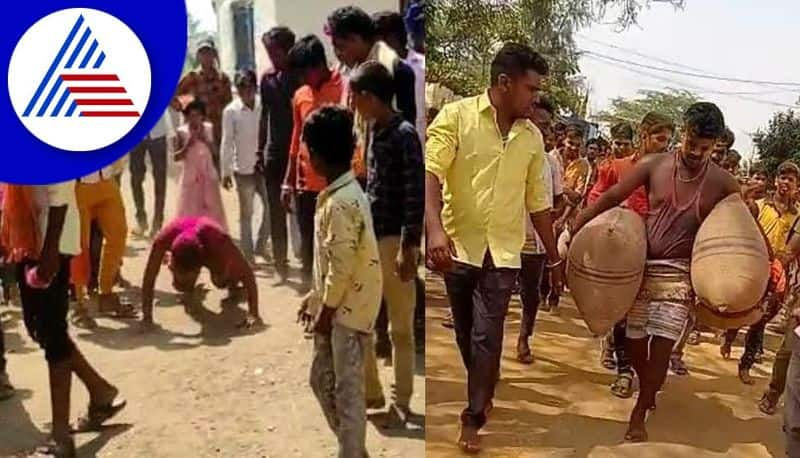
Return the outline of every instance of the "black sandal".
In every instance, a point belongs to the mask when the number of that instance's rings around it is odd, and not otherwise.
[[[74,429],[75,433],[94,432],[99,430],[104,423],[115,416],[127,405],[127,401],[116,396],[109,404],[101,405],[89,404],[87,413],[84,417],[79,418]]]
[[[632,375],[628,374],[620,374],[615,381],[611,386],[611,390],[612,394],[620,398],[625,399],[630,398],[633,394],[633,379]]]

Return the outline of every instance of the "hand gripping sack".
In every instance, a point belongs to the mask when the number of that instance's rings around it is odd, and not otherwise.
[[[729,327],[751,324],[759,319],[761,314],[758,310],[767,288],[770,275],[770,263],[766,243],[751,213],[738,194],[732,194],[718,203],[702,224],[697,234],[692,252],[691,269],[692,284],[698,300],[698,320],[714,327]]]
[[[638,293],[643,279],[647,250],[647,241],[645,225],[641,217],[630,209],[614,208],[602,214],[587,224],[575,235],[569,248],[567,259],[567,283],[577,307],[591,332],[596,335],[603,335],[613,328],[614,324],[623,318],[631,308]]]

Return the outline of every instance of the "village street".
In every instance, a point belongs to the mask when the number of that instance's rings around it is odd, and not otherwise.
[[[260,312],[267,326],[253,333],[241,332],[234,325],[244,317],[246,304],[223,307],[221,302],[228,292],[211,289],[205,300],[205,307],[196,320],[186,314],[178,302],[165,267],[157,281],[155,320],[161,328],[149,334],[140,334],[136,322],[99,318],[99,328],[91,331],[71,329],[78,345],[100,372],[119,388],[129,404],[102,433],[76,435],[79,457],[328,457],[336,454],[336,442],[307,383],[312,345],[295,322],[300,297],[293,287],[277,287],[270,267],[262,265],[256,272],[260,298]],[[0,403],[0,457],[16,457],[43,442],[51,417],[44,355],[25,333],[19,307],[0,307],[8,351],[8,372],[19,393],[13,399]],[[382,415],[369,416],[367,447],[373,457],[400,457],[421,456],[424,452],[424,428],[414,424],[407,430],[382,430]],[[136,302],[149,248],[148,241],[129,238],[123,269],[124,277],[135,285],[122,296]],[[412,411],[425,412],[424,358],[419,356]],[[238,236],[238,208],[235,191],[222,191],[231,233]],[[87,393],[74,377],[71,419],[85,413]],[[127,172],[122,178],[129,222],[134,218]],[[167,192],[168,214],[177,200],[176,181],[170,177]],[[391,368],[381,369],[386,397],[390,396]],[[145,182],[149,210],[152,206],[152,182]],[[199,281],[211,285],[206,272]]]
[[[670,374],[658,399],[657,409],[648,419],[649,444],[625,444],[623,440],[629,415],[636,398],[624,400],[615,397],[608,391],[615,374],[601,367],[598,339],[592,337],[570,300],[563,299],[559,317],[539,311],[532,348],[536,360],[531,367],[515,362],[515,347],[520,320],[519,302],[514,299],[506,323],[501,373],[493,409],[484,432],[482,457],[569,458],[713,457],[752,458],[784,456],[781,409],[772,418],[761,414],[756,405],[767,383],[779,337],[772,334],[766,336],[764,361],[752,371],[757,380],[754,386],[743,386],[736,374],[737,360],[722,360],[712,334],[704,334],[700,346],[687,346],[685,359],[691,373],[684,378]],[[465,403],[465,375],[452,332],[441,325],[447,304],[440,278],[429,274],[427,281],[427,432],[426,449],[428,457],[450,457],[457,453],[458,416]],[[741,356],[743,332],[733,350],[733,358]]]

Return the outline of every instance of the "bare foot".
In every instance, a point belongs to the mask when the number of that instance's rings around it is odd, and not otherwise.
[[[480,438],[478,433],[478,429],[472,426],[462,425],[458,441],[458,445],[462,452],[469,454],[478,454],[481,450]]]
[[[518,362],[529,365],[533,363],[534,359],[530,348],[527,339],[519,338],[517,345],[517,356],[516,358]]]
[[[632,442],[646,442],[648,438],[647,432],[645,426],[646,410],[642,411],[634,409],[631,415],[628,429],[625,435],[625,441]]]
[[[743,383],[747,385],[751,385],[755,384],[755,380],[750,376],[749,369],[739,369],[738,373],[739,377],[742,382]]]

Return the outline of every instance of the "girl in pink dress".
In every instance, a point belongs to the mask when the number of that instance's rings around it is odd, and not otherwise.
[[[201,100],[194,100],[185,107],[183,113],[186,122],[178,128],[175,140],[175,160],[183,162],[183,170],[180,183],[180,193],[177,213],[177,217],[192,216],[206,216],[213,220],[227,232],[227,225],[221,195],[220,184],[217,172],[213,162],[212,150],[214,143],[212,125],[206,121],[206,106]]]

